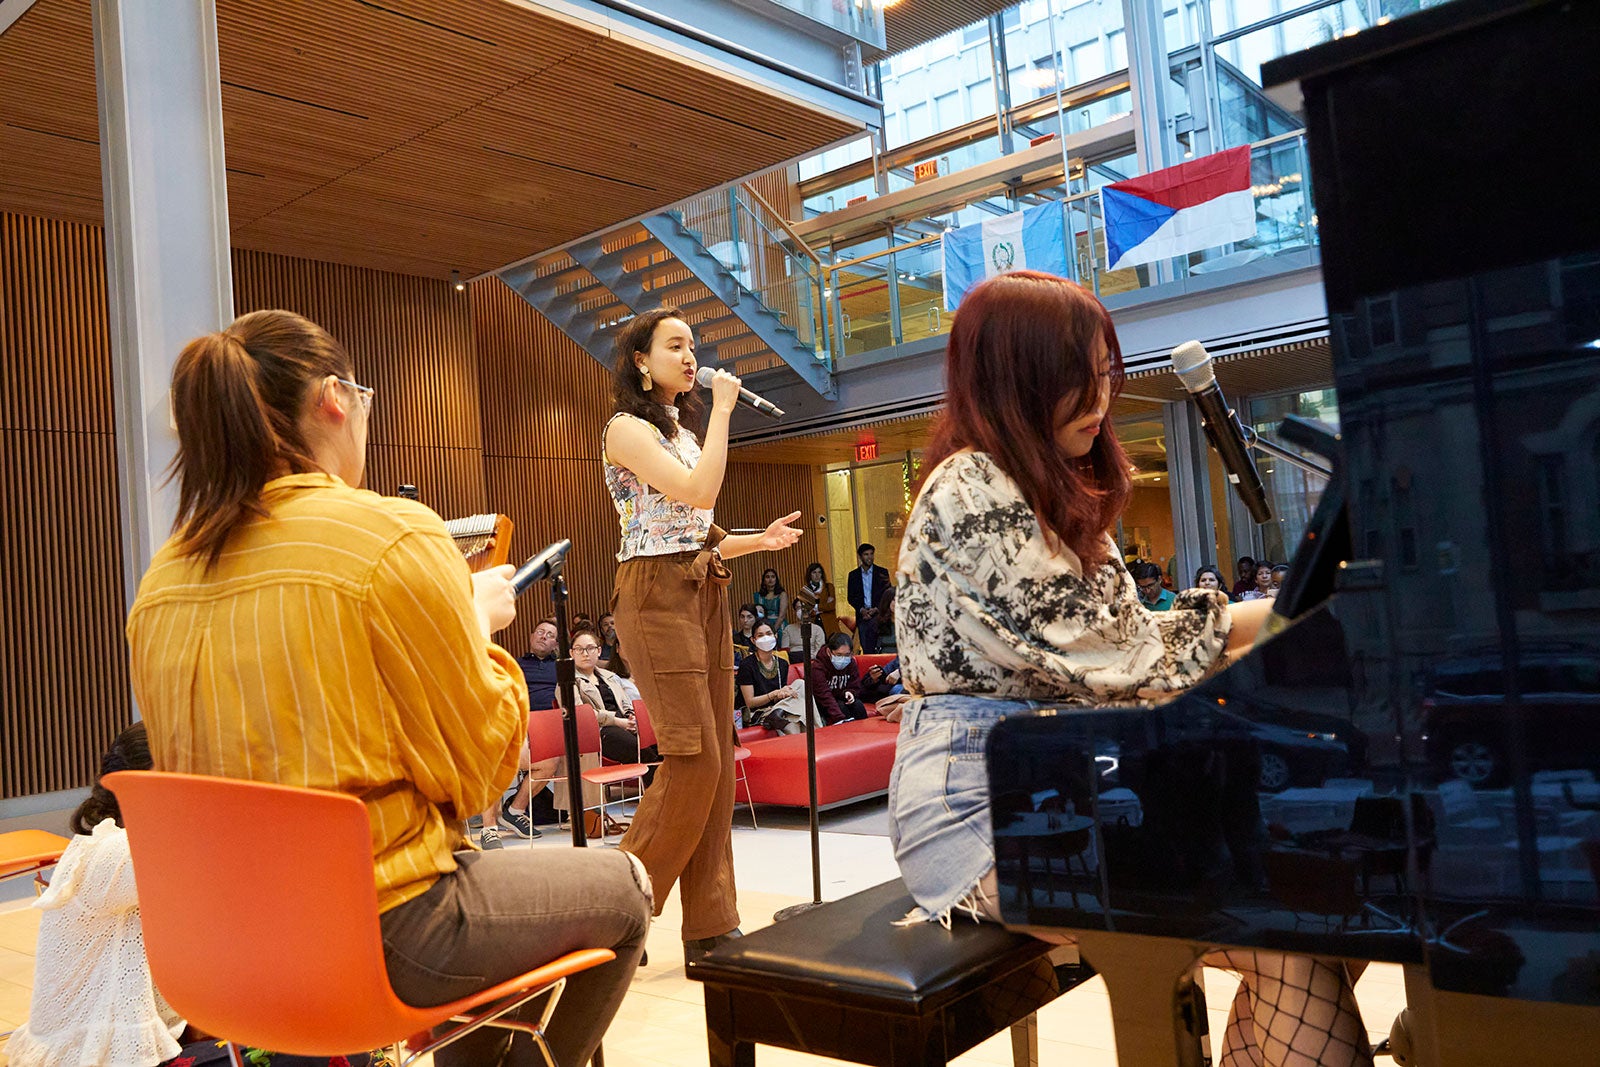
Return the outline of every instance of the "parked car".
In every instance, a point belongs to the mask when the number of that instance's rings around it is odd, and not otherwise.
[[[1366,766],[1367,736],[1347,720],[1326,714],[1257,703],[1241,706],[1237,700],[1222,703],[1187,694],[1161,710],[1162,743],[1248,738],[1254,744],[1259,760],[1259,790],[1274,793],[1293,786],[1319,786],[1328,778],[1359,774]],[[1096,757],[1101,766],[1101,788],[1120,784],[1119,765],[1125,752],[1143,747],[1139,742],[1119,745],[1109,739],[1099,742]]]
[[[1432,671],[1421,700],[1422,738],[1428,759],[1441,779],[1459,778],[1477,787],[1496,788],[1508,784],[1512,733],[1516,722],[1506,701],[1507,680],[1503,655],[1495,651],[1441,661]],[[1583,769],[1600,770],[1600,654],[1576,646],[1561,651],[1537,650],[1521,656],[1515,677],[1521,705],[1522,736],[1529,771]]]

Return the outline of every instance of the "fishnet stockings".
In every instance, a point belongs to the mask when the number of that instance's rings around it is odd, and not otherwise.
[[[1238,974],[1242,981],[1230,1011],[1219,1067],[1371,1067],[1373,1059],[1347,970],[1343,961],[1266,951],[1237,949],[1208,953],[1201,962]]]

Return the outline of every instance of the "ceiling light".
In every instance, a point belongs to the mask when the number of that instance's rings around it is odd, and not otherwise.
[[[461,277],[459,269],[450,271],[450,282],[456,291],[464,291],[465,285]]]

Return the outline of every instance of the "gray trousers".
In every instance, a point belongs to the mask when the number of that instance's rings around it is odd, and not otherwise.
[[[541,848],[457,853],[458,871],[440,878],[427,892],[381,915],[381,923],[388,973],[393,990],[402,1002],[421,1007],[445,1003],[514,977],[576,949],[594,947],[614,949],[617,959],[570,977],[546,1037],[560,1067],[587,1065],[621,1002],[643,951],[653,901],[647,879],[629,857],[618,851]],[[542,1063],[537,1050],[524,1034],[508,1042],[509,1031],[485,1028],[437,1052],[433,1059],[438,1066],[500,1064],[517,1067]],[[523,1016],[535,1020],[543,998],[523,1010]]]

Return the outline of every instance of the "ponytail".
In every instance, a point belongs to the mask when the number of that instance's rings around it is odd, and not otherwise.
[[[203,556],[208,566],[215,564],[233,530],[249,517],[265,517],[259,494],[271,478],[317,469],[298,424],[312,384],[328,376],[352,377],[352,364],[343,347],[316,324],[288,311],[268,310],[240,316],[227,330],[199,337],[184,347],[173,370],[172,405],[178,427],[179,451],[173,467],[180,484],[177,530],[181,552]]]
[[[102,758],[100,777],[121,770],[150,770],[154,765],[149,749],[146,728],[143,722],[136,722],[120,733]],[[119,827],[123,825],[119,806],[115,795],[97,779],[92,788],[90,796],[75,810],[70,821],[72,833],[82,835],[91,834],[95,826],[107,818],[113,819]]]

